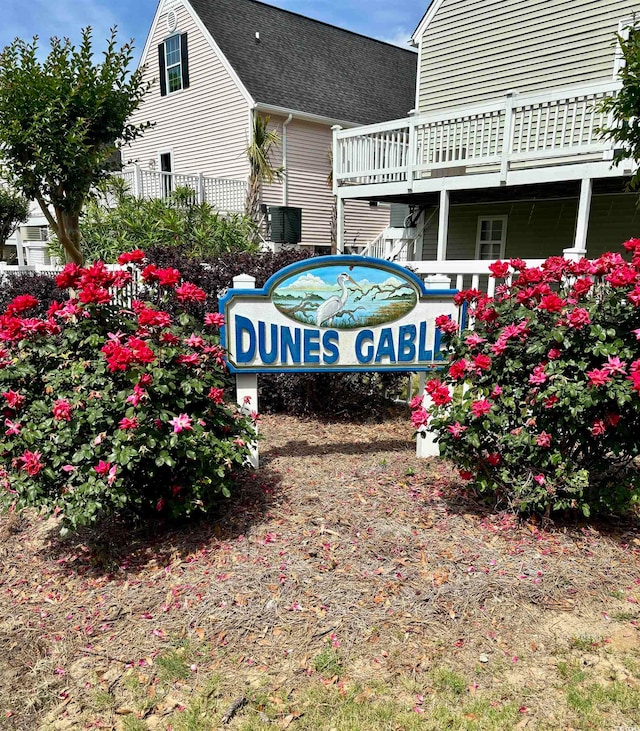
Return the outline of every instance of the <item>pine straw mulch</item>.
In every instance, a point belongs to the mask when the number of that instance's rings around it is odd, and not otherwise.
[[[185,640],[207,649],[194,673],[193,686],[209,671],[232,663],[241,680],[251,671],[292,679],[313,672],[313,659],[329,643],[339,644],[347,674],[354,680],[376,677],[389,680],[403,672],[417,676],[437,662],[466,667],[482,656],[514,666],[511,680],[542,689],[550,653],[580,637],[602,638],[626,648],[639,649],[640,540],[634,526],[621,524],[603,530],[593,525],[556,526],[544,531],[531,523],[521,524],[510,514],[493,514],[466,496],[455,474],[440,460],[418,460],[406,414],[377,424],[332,423],[271,415],[262,420],[261,470],[245,475],[238,500],[228,504],[218,520],[177,528],[132,531],[114,523],[61,540],[53,520],[12,516],[0,518],[0,728],[35,729],[47,722],[58,728],[85,728],[89,695],[101,688],[117,697],[123,676],[131,668],[153,675],[154,658]],[[106,713],[93,717],[94,727],[113,728],[119,719]],[[150,707],[150,717],[164,709]]]

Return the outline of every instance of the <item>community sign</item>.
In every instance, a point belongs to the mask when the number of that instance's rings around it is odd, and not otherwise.
[[[230,371],[234,372],[405,371],[430,370],[441,360],[440,333],[434,322],[438,316],[445,315],[457,322],[460,314],[453,300],[456,290],[427,290],[419,277],[399,265],[379,259],[343,255],[312,258],[289,266],[272,276],[262,289],[230,289],[220,301],[220,311],[225,317],[222,338]]]

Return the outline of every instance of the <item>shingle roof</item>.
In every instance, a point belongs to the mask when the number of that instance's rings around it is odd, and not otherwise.
[[[413,52],[253,0],[191,0],[192,6],[256,102],[334,119],[367,124],[405,117],[414,105],[417,55]]]

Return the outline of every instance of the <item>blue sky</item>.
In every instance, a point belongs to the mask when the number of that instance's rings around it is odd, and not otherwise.
[[[75,42],[79,36],[79,29],[87,25],[93,27],[96,48],[100,48],[111,26],[118,25],[118,38],[121,43],[134,37],[137,53],[141,51],[157,5],[156,0],[27,0],[2,0],[2,22],[0,26],[0,50],[16,37],[30,40],[35,35],[39,35],[41,47],[47,46],[50,36],[70,37]],[[268,0],[270,4],[360,33],[406,47],[405,43],[419,22],[431,0]]]

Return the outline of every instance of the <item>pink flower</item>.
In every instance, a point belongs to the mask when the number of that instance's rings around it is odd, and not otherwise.
[[[41,461],[42,456],[39,451],[35,451],[25,450],[21,456],[17,460],[23,463],[20,468],[27,472],[30,476],[34,476],[38,474],[44,466]]]
[[[543,485],[545,481],[545,479],[544,475],[540,474],[536,475],[534,475],[533,478],[538,484]]]
[[[13,422],[9,419],[5,419],[4,424],[6,428],[6,433],[5,431],[6,436],[11,436],[15,435],[15,436],[19,435],[21,428],[21,424],[17,422]]]
[[[137,406],[143,398],[147,396],[146,391],[137,384],[133,387],[133,393],[127,397],[126,402],[130,403],[134,406]]]
[[[185,430],[192,430],[192,422],[191,417],[186,414],[182,414],[175,417],[168,422],[173,426],[173,433],[179,433]]]
[[[536,444],[541,447],[549,447],[551,443],[552,437],[548,432],[542,431],[536,438]]]
[[[475,367],[478,372],[482,370],[489,370],[491,367],[491,358],[484,354],[479,354],[473,357],[473,362]]]
[[[486,414],[491,411],[492,405],[488,400],[483,398],[479,400],[475,401],[471,404],[471,411],[474,418],[478,418]]]
[[[203,347],[205,340],[199,335],[193,333],[185,340],[185,344],[191,347],[198,348]]]
[[[119,422],[119,430],[132,430],[138,428],[139,424],[138,419],[135,417],[131,418],[125,417]]]
[[[224,315],[216,312],[217,313],[209,313],[205,314],[204,324],[208,326],[222,327],[225,323]]]
[[[72,405],[68,400],[64,399],[58,399],[54,404],[52,409],[54,418],[56,420],[61,420],[70,421],[72,412]]]
[[[580,329],[591,322],[589,312],[583,308],[576,308],[567,315],[567,321],[570,327],[576,329]]]
[[[194,284],[190,282],[185,282],[175,289],[177,299],[182,303],[189,302],[204,302],[206,299],[206,293]]]
[[[458,331],[458,324],[454,321],[447,315],[440,315],[435,319],[435,323],[438,329],[440,329],[442,333],[453,334]]]
[[[556,360],[562,357],[562,351],[556,348],[551,348],[548,352],[547,357],[551,360]]]
[[[589,379],[589,387],[596,387],[603,386],[611,380],[611,377],[608,371],[604,368],[602,369],[594,369],[585,373]]]
[[[536,385],[541,385],[547,381],[547,376],[545,372],[545,367],[544,363],[534,367],[533,373],[529,377],[529,383]]]
[[[498,386],[500,385],[495,385],[490,395],[490,398],[494,399],[494,400],[498,398],[502,395],[503,391],[502,387]]]
[[[477,346],[486,341],[487,340],[474,332],[467,336],[465,340],[466,344],[471,348],[477,347]]]
[[[6,401],[8,406],[13,409],[18,409],[25,402],[25,397],[18,392],[12,390],[2,393]]]
[[[608,362],[603,366],[603,370],[607,371],[610,374],[626,374],[626,363],[620,360],[619,356],[608,356]]]
[[[117,473],[117,465],[112,465],[109,470],[108,472],[107,483],[111,486],[115,481]]]
[[[462,425],[458,422],[454,422],[456,423],[447,426],[447,430],[456,438],[460,438],[463,433],[467,430],[467,427]]]
[[[590,430],[593,436],[600,436],[604,434],[606,430],[606,425],[603,419],[596,419],[593,423]]]
[[[427,425],[430,415],[424,408],[420,408],[412,413],[411,420],[414,428],[418,429]]]
[[[100,475],[104,475],[108,474],[112,466],[111,463],[100,460],[97,466],[93,466],[96,473]]]

